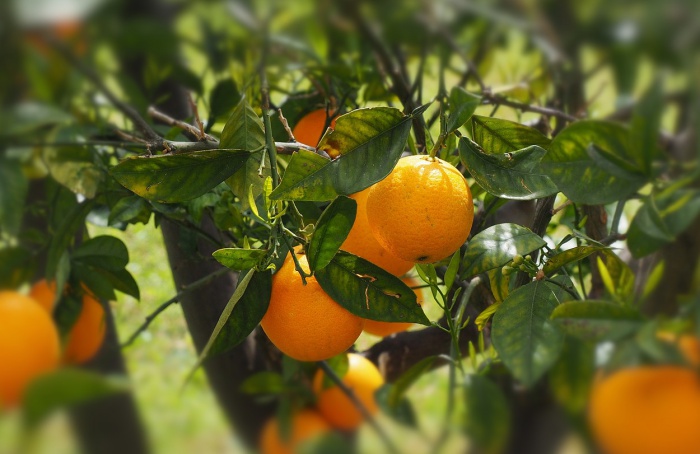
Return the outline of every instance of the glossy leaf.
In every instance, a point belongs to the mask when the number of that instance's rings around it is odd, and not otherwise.
[[[137,157],[125,159],[111,170],[112,176],[121,184],[143,198],[157,202],[172,203],[185,201],[197,198],[216,186],[230,176],[244,165],[249,155],[247,151],[233,150],[209,150],[151,157]]]
[[[610,250],[604,250],[597,258],[597,263],[601,276],[608,291],[612,297],[621,302],[631,302],[635,297],[635,276],[630,267],[623,260]]]
[[[528,229],[516,224],[505,223],[495,225],[486,229],[473,237],[468,243],[462,262],[464,270],[462,274],[464,278],[470,277],[492,269],[501,267],[511,261],[516,254],[524,255],[542,247],[546,244],[543,239]]]
[[[460,87],[456,86],[451,89],[449,97],[449,108],[450,114],[447,120],[447,133],[451,133],[458,129],[471,118],[476,109],[481,104],[481,98],[477,95],[468,92]]]
[[[556,136],[542,160],[541,167],[563,193],[575,203],[596,204],[610,203],[632,194],[644,184],[645,179],[641,177],[630,179],[612,175],[599,165],[589,154],[589,147],[594,146],[596,150],[603,150],[606,155],[616,156],[620,159],[630,162],[629,153],[629,133],[624,127],[614,123],[590,120],[585,120],[573,123]]]
[[[269,271],[253,272],[251,278],[239,300],[236,302],[236,292],[223,311],[219,324],[229,311],[229,305],[233,305],[221,330],[216,336],[208,353],[210,356],[226,352],[242,342],[259,324],[266,312],[269,305],[272,285],[272,277]]]
[[[53,372],[40,376],[30,383],[24,396],[22,404],[22,416],[25,429],[34,429],[56,410],[63,409],[88,402],[92,400],[118,393],[128,391],[129,387],[126,379],[119,377],[111,377],[84,370],[63,368]]]
[[[256,267],[268,252],[266,250],[256,249],[226,248],[215,251],[212,255],[217,261],[228,268],[237,271],[241,271]]]
[[[339,304],[352,313],[361,317],[381,321],[416,323],[426,325],[431,324],[417,302],[415,293],[400,279],[369,262],[363,259],[340,250],[327,266],[316,273],[317,280],[325,292]]]
[[[338,196],[324,211],[317,223],[312,237],[307,250],[307,255],[309,266],[312,272],[323,268],[328,265],[339,249],[347,237],[353,225],[357,210],[357,204],[355,200],[344,196]]]
[[[537,130],[518,123],[502,119],[491,117],[487,117],[474,115],[471,119],[472,123],[473,139],[476,143],[480,145],[483,151],[488,154],[503,154],[536,145],[547,150],[551,140]]]
[[[548,258],[543,268],[543,270],[546,275],[550,275],[559,269],[571,263],[577,262],[585,258],[598,251],[605,249],[604,247],[598,246],[591,246],[588,245],[584,246],[579,246],[563,251],[552,257]]]
[[[629,248],[633,255],[638,258],[651,254],[669,242],[673,241],[677,236],[688,228],[700,213],[700,191],[693,189],[679,189],[674,191],[665,191],[657,196],[653,194],[647,198],[636,214],[629,228],[627,236]]]
[[[551,317],[567,334],[586,340],[615,340],[624,337],[638,327],[642,320],[636,309],[602,300],[571,301],[560,305],[552,312]]]
[[[259,149],[265,145],[265,141],[264,128],[262,122],[255,112],[245,99],[241,99],[234,109],[222,131],[220,142],[220,148],[244,150],[251,152]]]
[[[534,281],[515,290],[502,302],[493,319],[491,331],[493,344],[501,359],[514,376],[525,386],[531,386],[552,366],[559,356],[563,341],[563,334],[557,325],[550,320],[551,313],[565,298],[560,288],[552,284],[541,281]]]
[[[328,201],[339,195],[349,195],[364,189],[386,177],[395,166],[404,148],[411,126],[411,116],[404,116],[398,109],[386,107],[357,109],[336,119],[336,128],[326,133],[318,146],[336,159],[329,160],[317,155],[313,157],[310,152],[296,152],[290,161],[281,184],[270,194],[273,200],[287,200]]]
[[[500,388],[488,378],[478,375],[470,375],[464,386],[465,412],[464,429],[470,440],[476,447],[480,448],[479,452],[490,454],[497,454],[502,452],[509,439],[511,417],[509,403]]]
[[[539,162],[546,153],[544,149],[538,146],[532,146],[519,150],[502,154],[488,154],[483,152],[474,141],[464,137],[459,140],[459,149],[460,159],[477,183],[491,194],[501,198],[521,200],[528,200],[545,197],[555,193],[559,191],[550,178],[539,170]]]

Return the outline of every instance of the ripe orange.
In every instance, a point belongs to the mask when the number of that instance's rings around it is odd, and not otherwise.
[[[414,324],[405,322],[388,322],[366,319],[365,322],[364,331],[377,336],[384,337],[388,336],[392,334],[404,331],[411,327]],[[411,278],[403,278],[403,282],[410,287],[416,287],[420,285],[419,279]],[[413,290],[416,295],[418,304],[423,305],[423,293],[420,288],[413,288]]]
[[[347,238],[341,246],[341,249],[363,258],[391,273],[397,276],[401,276],[410,270],[413,266],[412,262],[403,260],[393,255],[383,247],[379,243],[371,232],[367,217],[366,204],[371,187],[349,196],[357,202],[357,212],[354,224]]]
[[[60,357],[60,342],[57,329],[52,319],[42,307],[33,299],[12,291],[1,291],[0,299],[0,408],[11,408],[19,403],[28,384],[37,377],[53,370],[58,366]]]
[[[452,165],[442,160],[423,155],[414,155],[400,159],[390,175],[372,187],[367,198],[367,215],[371,231],[382,246],[399,258],[420,263],[432,263],[449,256],[465,242],[470,232],[473,220],[474,210],[470,189],[463,175]]]
[[[33,284],[28,295],[37,302],[50,314],[53,312],[53,308],[56,296],[56,287],[55,282],[49,283],[46,279],[42,279]]]
[[[292,130],[293,135],[298,142],[315,147],[317,146],[326,129],[327,112],[325,108],[312,111],[301,118]],[[333,118],[330,123],[330,127],[335,127],[335,118]]]
[[[261,322],[261,326],[274,345],[287,355],[301,361],[315,361],[324,360],[346,351],[360,335],[365,321],[343,308],[325,293],[314,277],[307,277],[305,286],[290,254],[274,276],[269,307]],[[301,248],[296,248],[297,256],[303,270],[308,273],[309,269],[306,256],[301,254]]]
[[[700,451],[700,378],[694,370],[676,366],[642,366],[621,370],[600,380],[593,386],[590,398],[588,419],[595,439],[606,454],[657,454],[661,453],[696,454]]]
[[[261,454],[292,454],[297,452],[300,444],[316,436],[319,436],[332,430],[329,425],[316,411],[309,409],[305,409],[298,412],[292,416],[289,439],[284,440],[280,431],[280,426],[277,418],[271,418],[265,425],[262,430],[260,438],[260,448]]]
[[[68,335],[63,356],[63,361],[68,364],[81,364],[93,358],[100,348],[104,340],[106,332],[105,313],[104,309],[100,303],[92,296],[86,292],[83,297],[82,302],[82,308],[79,316]]]
[[[314,378],[313,385],[314,392],[317,397],[317,407],[322,415],[335,427],[346,430],[356,429],[363,421],[363,416],[354,404],[338,386],[323,389],[323,379],[325,375],[323,371],[319,369]],[[342,380],[345,385],[352,390],[358,399],[372,415],[377,413],[378,409],[374,394],[384,383],[383,377],[373,363],[361,355],[355,354],[348,354],[348,369]]]

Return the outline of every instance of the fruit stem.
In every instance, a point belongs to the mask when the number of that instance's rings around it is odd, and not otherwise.
[[[388,451],[393,454],[399,454],[398,450],[386,433],[373,417],[368,410],[355,394],[352,389],[346,386],[342,380],[328,364],[326,361],[319,361],[318,364],[324,372],[331,380],[352,402],[365,419],[385,444]]]

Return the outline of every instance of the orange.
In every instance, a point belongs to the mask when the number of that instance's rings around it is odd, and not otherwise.
[[[356,429],[363,421],[363,416],[347,395],[336,385],[323,389],[324,373],[320,368],[314,377],[313,386],[314,392],[317,397],[317,407],[322,415],[335,427],[346,430]],[[383,377],[373,363],[361,355],[355,354],[348,354],[348,369],[341,381],[350,389],[369,412],[372,416],[377,413],[378,409],[374,394],[384,383]]]
[[[292,131],[295,138],[298,142],[315,147],[317,146],[326,129],[327,112],[325,108],[312,111],[301,118],[296,124]],[[329,124],[332,129],[335,125],[335,118],[333,118]]]
[[[105,314],[104,308],[94,297],[87,293],[85,293],[82,300],[82,309],[75,323],[68,334],[63,356],[64,362],[68,364],[80,364],[86,362],[95,356],[103,343],[106,331]]]
[[[50,314],[52,313],[56,296],[56,286],[54,281],[50,283],[45,279],[41,279],[32,286],[30,290],[29,296],[37,302]]]
[[[382,337],[388,336],[392,334],[404,331],[411,327],[414,324],[403,322],[390,322],[378,321],[366,319],[365,322],[364,331],[371,334]],[[422,284],[415,278],[403,278],[403,282],[410,287],[417,287]],[[420,288],[412,288],[417,297],[418,304],[423,305],[423,293]]]
[[[378,243],[371,232],[367,216],[366,207],[366,203],[371,187],[349,196],[357,202],[357,212],[355,220],[349,235],[341,246],[342,250],[346,251],[365,259],[382,268],[392,274],[400,276],[409,271],[413,266],[413,262],[403,260],[393,255]]]
[[[34,379],[57,368],[60,357],[60,343],[58,331],[52,319],[42,307],[33,299],[12,291],[0,291],[0,409],[14,407],[19,403],[28,384]]]
[[[432,263],[448,257],[464,243],[468,237],[473,222],[474,210],[470,189],[463,175],[452,165],[442,160],[423,155],[414,155],[400,159],[391,173],[383,180],[371,187],[367,200],[366,210],[371,231],[380,244],[390,252],[401,259],[421,263]]]
[[[588,419],[594,438],[606,454],[657,454],[661,453],[690,454],[700,454],[700,377],[693,370],[676,366],[641,366],[621,370],[595,383],[591,392]]]
[[[364,323],[363,319],[352,314],[337,303],[321,288],[315,277],[307,277],[305,286],[290,254],[273,277],[271,297],[268,309],[261,322],[261,326],[273,344],[288,356],[301,361],[317,361],[324,360],[342,353],[352,346],[361,333]],[[309,268],[306,256],[301,254],[301,248],[296,248],[297,256],[303,270],[308,273]]]
[[[280,426],[277,418],[272,418],[266,423],[261,432],[260,441],[260,448],[261,454],[292,454],[298,451],[299,445],[317,436],[320,436],[332,430],[329,425],[316,411],[309,409],[305,409],[298,412],[292,416],[290,433],[288,439],[284,440],[280,430]]]

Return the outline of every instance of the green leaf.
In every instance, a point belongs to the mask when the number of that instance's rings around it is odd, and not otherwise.
[[[579,246],[563,251],[552,257],[548,258],[543,268],[543,270],[546,275],[550,275],[559,269],[571,263],[580,261],[594,253],[606,248],[599,246],[586,246]]]
[[[234,104],[238,105],[241,97],[236,84],[234,80],[228,78],[220,81],[216,84],[211,93],[209,104],[212,117],[219,118],[229,113],[234,106]]]
[[[283,377],[278,372],[265,371],[259,372],[247,378],[242,384],[240,388],[240,391],[247,394],[258,395],[263,394],[272,395],[282,393],[286,388]]]
[[[212,255],[217,261],[228,268],[237,271],[242,271],[248,269],[255,268],[266,255],[268,251],[260,249],[222,248],[216,251]]]
[[[657,79],[652,82],[651,86],[642,98],[635,108],[630,127],[630,144],[631,156],[638,167],[646,177],[653,177],[652,162],[661,156],[660,150],[658,145],[661,120],[664,104],[661,81]]]
[[[617,301],[624,303],[633,301],[635,297],[635,276],[630,267],[615,254],[610,250],[607,249],[602,251],[600,256],[597,257],[597,262],[600,273],[609,292]]]
[[[259,172],[260,164],[263,154],[262,150],[250,154],[247,158],[243,166],[226,179],[226,183],[234,194],[239,198],[239,202],[242,210],[250,209],[249,194],[251,192],[254,199],[260,198],[263,193],[264,182],[271,174],[269,156],[265,152],[265,165],[261,175]]]
[[[63,368],[54,372],[40,376],[30,383],[23,398],[22,409],[23,425],[30,430],[34,429],[56,410],[77,405],[117,393],[129,391],[127,379],[120,377],[111,377],[84,370]]]
[[[34,274],[36,266],[36,261],[32,252],[19,246],[7,247],[0,248],[0,289],[14,289],[20,287],[22,283],[30,280]]]
[[[472,123],[473,139],[476,143],[480,145],[483,151],[488,154],[502,154],[515,151],[535,145],[545,149],[549,147],[551,140],[537,130],[515,122],[497,118],[473,115],[471,119]]]
[[[398,422],[411,427],[416,427],[416,418],[412,407],[406,396],[407,391],[419,378],[432,369],[438,356],[429,356],[419,361],[407,370],[393,383],[387,383],[374,393],[378,404],[382,410]]]
[[[461,160],[474,179],[488,192],[498,197],[509,199],[528,200],[545,197],[557,193],[558,189],[547,175],[542,174],[539,169],[539,162],[546,153],[544,149],[538,146],[532,146],[519,150],[502,154],[487,154],[480,150],[477,144],[467,138],[462,137],[459,142],[459,152]]]
[[[146,224],[150,218],[151,212],[148,202],[139,196],[134,195],[122,198],[111,208],[109,216],[109,225],[113,225],[121,223],[136,222],[140,222]]]
[[[292,156],[282,181],[270,196],[274,200],[293,200],[324,201],[331,200],[337,195],[349,195],[364,189],[386,177],[395,166],[403,151],[411,126],[412,117],[403,115],[398,109],[386,107],[376,107],[356,110],[337,118],[335,129],[325,134],[318,148],[325,151],[331,156],[337,156],[332,161],[317,155],[313,158],[312,153],[299,151]]]
[[[52,105],[29,101],[26,101],[1,110],[0,111],[0,124],[4,125],[0,130],[0,137],[4,137],[25,135],[39,129],[54,125],[68,123],[72,121],[74,117]]]
[[[258,272],[250,271],[239,280],[239,285],[226,306],[209,341],[208,346],[201,354],[206,357],[226,352],[242,342],[258,325],[266,312],[269,305],[272,283],[271,273],[267,271]],[[238,292],[240,286],[244,287],[242,292]]]
[[[415,293],[400,279],[364,259],[342,251],[339,251],[326,267],[316,272],[316,279],[325,292],[339,304],[352,313],[361,317],[380,321],[416,323],[426,325],[431,324],[417,302]]]
[[[574,122],[555,137],[541,163],[541,167],[563,193],[575,203],[592,204],[607,204],[632,194],[645,183],[645,179],[640,177],[630,179],[612,175],[599,165],[589,154],[590,146],[594,145],[596,151],[604,150],[606,155],[615,156],[622,160],[631,162],[629,150],[629,131],[619,124],[590,120]]]
[[[640,207],[631,224],[627,234],[628,246],[634,257],[639,258],[651,254],[673,240],[690,226],[700,213],[700,191],[693,189],[679,189],[672,191],[665,191],[658,195],[652,194],[644,200],[644,204]]]
[[[234,109],[222,131],[220,142],[220,148],[243,150],[250,152],[257,150],[265,145],[264,127],[261,120],[250,106],[245,99],[241,99]]]
[[[629,334],[642,324],[642,318],[636,309],[602,300],[588,300],[584,301],[576,301],[563,303],[552,312],[551,318],[568,334],[584,340],[617,340]]]
[[[559,356],[563,341],[563,333],[550,319],[551,312],[562,302],[562,289],[552,284],[540,281],[534,281],[515,290],[506,297],[495,314],[492,325],[492,342],[502,361],[515,377],[526,387],[530,387],[552,366]]]
[[[0,232],[4,231],[12,235],[17,234],[20,228],[25,204],[25,200],[29,185],[19,161],[14,159],[8,159],[3,152],[0,156]]]
[[[395,421],[403,425],[414,429],[418,427],[415,411],[409,399],[405,397],[401,398],[396,404],[392,405],[388,403],[392,391],[394,387],[393,384],[385,384],[376,391],[375,390],[374,396],[376,403],[381,410]]]
[[[55,180],[75,193],[91,198],[95,197],[100,185],[103,181],[105,176],[102,170],[94,164],[93,150],[82,146],[74,147],[46,147],[43,154],[43,160]],[[78,141],[74,134],[68,134],[65,140],[71,140]],[[61,139],[60,134],[57,140]]]
[[[91,265],[115,271],[125,268],[129,261],[129,256],[128,249],[122,241],[114,236],[104,235],[89,239],[76,248],[71,255],[72,260]]]
[[[470,375],[464,386],[465,392],[464,396],[466,413],[464,423],[464,428],[471,441],[484,453],[493,454],[501,453],[509,439],[511,418],[509,404],[500,388],[489,379],[479,375]]]
[[[595,345],[570,337],[566,337],[560,357],[549,373],[549,383],[556,400],[571,414],[575,415],[584,413],[588,402],[590,387],[596,368],[595,361]]]
[[[147,157],[143,156],[125,159],[111,170],[112,176],[122,185],[140,196],[152,201],[168,203],[180,202],[197,198],[216,186],[230,176],[244,165],[250,153],[246,151],[234,150],[207,150],[170,155]]]
[[[58,267],[59,262],[63,254],[68,250],[69,246],[73,241],[78,231],[83,228],[83,224],[86,217],[94,205],[94,199],[88,199],[79,204],[72,206],[68,212],[64,212],[62,217],[59,222],[58,227],[53,235],[49,246],[45,276],[48,281],[54,281]]]
[[[546,245],[543,239],[528,229],[516,224],[505,223],[495,225],[486,229],[473,237],[468,243],[462,262],[464,270],[462,274],[463,278],[470,277],[492,269],[498,268],[510,262],[516,254],[525,255]]]
[[[357,210],[357,204],[355,200],[344,196],[338,196],[324,211],[315,227],[314,232],[307,250],[307,255],[309,266],[312,272],[322,269],[329,264],[347,237],[353,225]]]
[[[449,108],[450,114],[447,120],[447,134],[452,133],[458,129],[471,118],[476,109],[481,104],[481,98],[477,95],[468,92],[460,87],[456,86],[451,89],[449,97]]]

